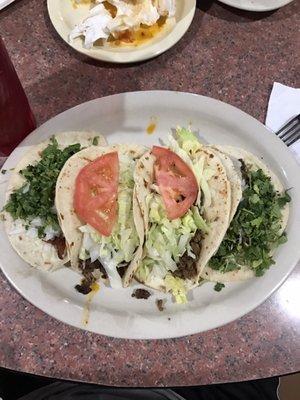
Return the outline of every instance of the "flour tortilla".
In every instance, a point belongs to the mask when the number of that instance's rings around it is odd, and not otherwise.
[[[71,268],[80,273],[79,264],[79,255],[82,243],[82,239],[83,235],[78,228],[84,224],[79,218],[74,211],[73,201],[75,189],[75,183],[77,176],[81,169],[99,157],[105,154],[117,151],[123,154],[129,153],[138,159],[146,150],[143,146],[133,145],[125,145],[121,144],[104,147],[90,147],[83,150],[74,155],[67,161],[58,178],[56,186],[56,206],[58,213],[60,224],[66,240],[67,250],[70,260]],[[140,245],[136,251],[134,258],[128,267],[123,278],[123,286],[125,287],[129,285],[133,274],[137,266],[138,261],[142,253],[142,246],[144,234],[144,227],[139,205],[138,205],[134,192],[133,199],[133,211],[134,219],[140,241]]]
[[[242,178],[240,169],[236,168],[231,158],[225,153],[221,151],[216,147],[211,147],[211,150],[217,153],[218,157],[219,156],[226,171],[227,177],[230,183],[231,191],[231,207],[229,219],[229,223],[231,222],[237,210],[239,204],[242,198]]]
[[[213,146],[219,151],[225,154],[232,159],[236,165],[239,159],[243,159],[246,165],[255,170],[260,169],[264,172],[264,174],[270,177],[275,190],[280,193],[284,193],[284,187],[276,175],[258,158],[254,155],[242,149],[231,146]],[[202,278],[210,281],[223,283],[246,280],[255,276],[255,272],[247,266],[242,266],[240,270],[224,273],[211,269],[207,264],[201,275]],[[288,221],[289,211],[289,207],[287,204],[282,212],[281,233],[285,230]]]
[[[198,285],[199,278],[202,271],[222,241],[228,227],[231,209],[231,188],[230,183],[227,177],[226,170],[220,158],[217,153],[208,147],[204,147],[197,155],[199,158],[205,155],[205,163],[214,170],[216,171],[215,175],[209,179],[208,183],[212,196],[212,204],[209,206],[205,206],[205,198],[202,215],[210,227],[209,233],[205,234],[202,243],[202,249],[197,262],[197,274],[192,280],[186,280],[185,284],[188,289]],[[137,164],[135,174],[135,181],[138,200],[144,221],[146,236],[149,229],[149,212],[146,200],[148,194],[154,181],[154,168],[155,158],[149,151],[141,158]],[[162,278],[155,277],[142,282],[149,287],[163,291],[167,291]]]
[[[4,222],[9,241],[14,249],[24,261],[34,267],[44,271],[54,270],[63,266],[68,260],[67,256],[63,259],[59,259],[55,247],[39,238],[34,238],[30,237],[24,233],[17,234],[13,233],[14,229],[14,221],[10,213],[4,212]],[[40,154],[50,143],[50,137],[49,139],[37,145],[29,147],[29,149],[14,169],[8,184],[6,198],[7,202],[11,193],[19,188],[24,184],[25,180],[18,172],[24,169],[31,164],[35,164],[41,159]],[[105,145],[105,139],[97,133],[93,132],[85,132],[73,131],[55,134],[55,137],[58,142],[60,148],[64,148],[72,144],[79,143],[83,146],[91,146],[93,138],[98,135],[100,144]]]

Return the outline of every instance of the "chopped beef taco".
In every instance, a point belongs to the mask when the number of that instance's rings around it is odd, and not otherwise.
[[[62,132],[37,145],[31,147],[16,166],[9,181],[3,216],[6,230],[10,242],[17,253],[28,263],[32,266],[44,270],[51,270],[63,266],[68,260],[64,238],[55,207],[55,188],[57,178],[66,160],[84,147],[97,143],[104,145],[105,141],[101,136],[90,132]]]
[[[56,206],[61,225],[66,241],[71,267],[75,270],[82,273],[84,277],[82,284],[76,288],[85,294],[91,290],[91,285],[99,278],[108,279],[111,287],[118,288],[128,285],[136,268],[138,260],[141,256],[144,229],[139,207],[136,200],[133,177],[136,161],[147,151],[144,147],[136,145],[115,145],[101,148],[87,148],[76,154],[67,161],[58,178],[56,189]]]
[[[178,128],[175,139],[170,135],[168,147],[161,147],[155,146],[139,160],[136,167],[135,178],[137,198],[142,212],[145,228],[145,237],[143,251],[143,257],[135,274],[136,279],[150,287],[172,293],[178,303],[185,303],[187,290],[198,285],[200,274],[220,244],[228,227],[231,209],[231,187],[225,169],[218,152],[202,145],[190,131]]]
[[[272,255],[277,247],[286,241],[284,230],[287,224],[289,211],[287,203],[291,200],[278,178],[262,161],[252,154],[244,150],[229,146],[215,146],[216,150],[226,157],[230,157],[236,168],[242,177],[242,195],[236,198],[228,230],[218,250],[201,274],[202,279],[223,283],[244,280],[256,276],[261,276],[274,262]]]

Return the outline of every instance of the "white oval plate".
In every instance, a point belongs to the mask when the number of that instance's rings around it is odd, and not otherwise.
[[[187,31],[194,17],[196,6],[196,0],[177,0],[177,9],[175,19],[177,23],[165,29],[155,38],[149,42],[141,46],[135,47],[110,48],[106,47],[95,46],[91,49],[85,49],[83,46],[83,40],[80,38],[75,39],[71,44],[68,39],[70,32],[82,19],[88,15],[89,5],[84,5],[74,8],[71,0],[48,0],[47,3],[49,16],[54,27],[63,40],[77,51],[92,58],[103,61],[117,63],[129,63],[143,61],[155,57],[169,49],[177,43]]]
[[[288,4],[294,0],[218,0],[223,3],[239,9],[241,9],[249,11],[253,11],[262,12],[274,10],[282,7]]]
[[[288,229],[288,242],[280,248],[276,256],[276,264],[262,278],[255,278],[245,282],[228,284],[220,293],[215,292],[212,284],[208,283],[192,291],[189,296],[189,304],[182,306],[172,303],[171,296],[151,291],[153,295],[147,300],[138,300],[131,297],[133,288],[114,290],[103,285],[93,298],[90,307],[89,324],[85,326],[82,319],[86,317],[87,298],[75,291],[74,285],[79,282],[80,276],[66,268],[52,273],[42,273],[31,268],[20,259],[10,245],[3,229],[3,224],[0,224],[0,261],[4,273],[12,284],[26,299],[45,312],[66,323],[98,333],[121,338],[166,338],[177,337],[207,330],[223,325],[240,317],[256,307],[281,285],[293,268],[300,256],[299,236],[300,226],[300,169],[283,143],[256,120],[238,109],[217,100],[197,95],[176,92],[160,91],[146,91],[121,94],[94,100],[75,107],[51,119],[32,133],[10,156],[4,167],[6,169],[14,167],[29,145],[35,144],[60,131],[73,130],[92,130],[102,132],[110,143],[138,143],[150,146],[168,135],[171,127],[191,125],[194,130],[199,130],[201,137],[211,143],[230,144],[242,147],[264,158],[265,161],[280,178],[287,188],[291,188],[292,201]],[[4,203],[7,175],[0,174],[0,207]],[[165,312],[159,312],[155,303],[156,298],[167,299]],[[155,119],[158,127],[152,135],[146,133],[147,125]],[[136,283],[134,287],[142,287]]]

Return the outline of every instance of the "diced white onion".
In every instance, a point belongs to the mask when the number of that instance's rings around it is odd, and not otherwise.
[[[46,241],[54,239],[55,237],[59,235],[59,232],[58,231],[53,229],[51,226],[47,226],[44,231],[45,235],[44,240]]]
[[[41,227],[43,225],[42,221],[40,217],[37,217],[33,219],[30,223],[31,226],[34,227]]]
[[[26,232],[26,236],[31,237],[29,238],[33,238],[33,239],[38,237],[38,231],[37,229],[33,227],[29,227],[27,231]]]

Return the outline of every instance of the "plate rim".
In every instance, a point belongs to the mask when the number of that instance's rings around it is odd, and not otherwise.
[[[166,52],[180,41],[189,29],[195,16],[197,1],[195,0],[190,0],[194,3],[192,8],[188,15],[187,19],[182,27],[175,25],[166,37],[154,44],[149,46],[149,52],[146,46],[145,49],[141,48],[140,51],[130,51],[118,54],[122,55],[121,58],[112,56],[117,52],[107,51],[100,49],[98,55],[95,49],[86,49],[82,46],[77,46],[73,43],[69,42],[63,31],[62,26],[55,21],[55,17],[54,2],[51,0],[47,0],[47,10],[49,18],[53,27],[62,40],[75,51],[92,59],[108,63],[125,64],[141,62],[154,58]],[[167,40],[170,33],[175,33],[175,36],[173,40]],[[150,51],[153,45],[157,48],[154,52]],[[161,43],[165,43],[165,45],[161,47]]]
[[[221,327],[238,319],[256,308],[270,297],[285,281],[295,267],[299,259],[299,255],[297,255],[287,270],[277,283],[272,289],[268,291],[267,295],[262,296],[258,301],[252,302],[249,306],[244,308],[243,312],[237,317],[231,317],[224,322],[215,325],[208,329],[202,330],[198,328],[190,330],[185,329],[185,333],[172,333],[153,336],[146,336],[128,337],[127,335],[117,334],[113,335],[101,332],[97,332],[93,329],[77,324],[64,320],[63,317],[59,317],[50,310],[39,306],[36,301],[26,294],[25,296],[18,285],[6,271],[5,266],[3,269],[3,263],[0,259],[0,267],[5,276],[13,287],[17,290],[19,294],[36,307],[52,317],[64,323],[83,330],[116,338],[144,340],[153,339],[166,339],[186,336]],[[38,135],[38,132],[45,127],[55,119],[59,119],[65,114],[69,112],[74,112],[77,108],[86,107],[88,104],[95,103],[104,99],[108,101],[112,98],[120,97],[146,95],[158,95],[162,94],[170,96],[183,96],[201,98],[202,101],[208,101],[212,103],[227,107],[235,112],[242,113],[247,118],[265,130],[271,141],[279,143],[283,146],[285,145],[274,135],[259,121],[250,115],[236,107],[216,99],[192,93],[160,90],[154,90],[150,91],[141,91],[121,93],[91,100],[68,109],[44,122],[40,127],[35,130],[22,142],[19,145],[10,156],[7,161],[16,154],[17,149],[34,135]],[[299,166],[290,154],[289,158],[298,170]]]
[[[237,9],[239,9],[247,11],[260,12],[264,12],[276,10],[281,8],[287,5],[293,1],[294,0],[282,0],[282,3],[278,5],[275,5],[267,6],[263,8],[256,8],[255,5],[253,7],[249,6],[240,6],[235,4],[236,0],[217,0],[220,2],[227,5]]]

